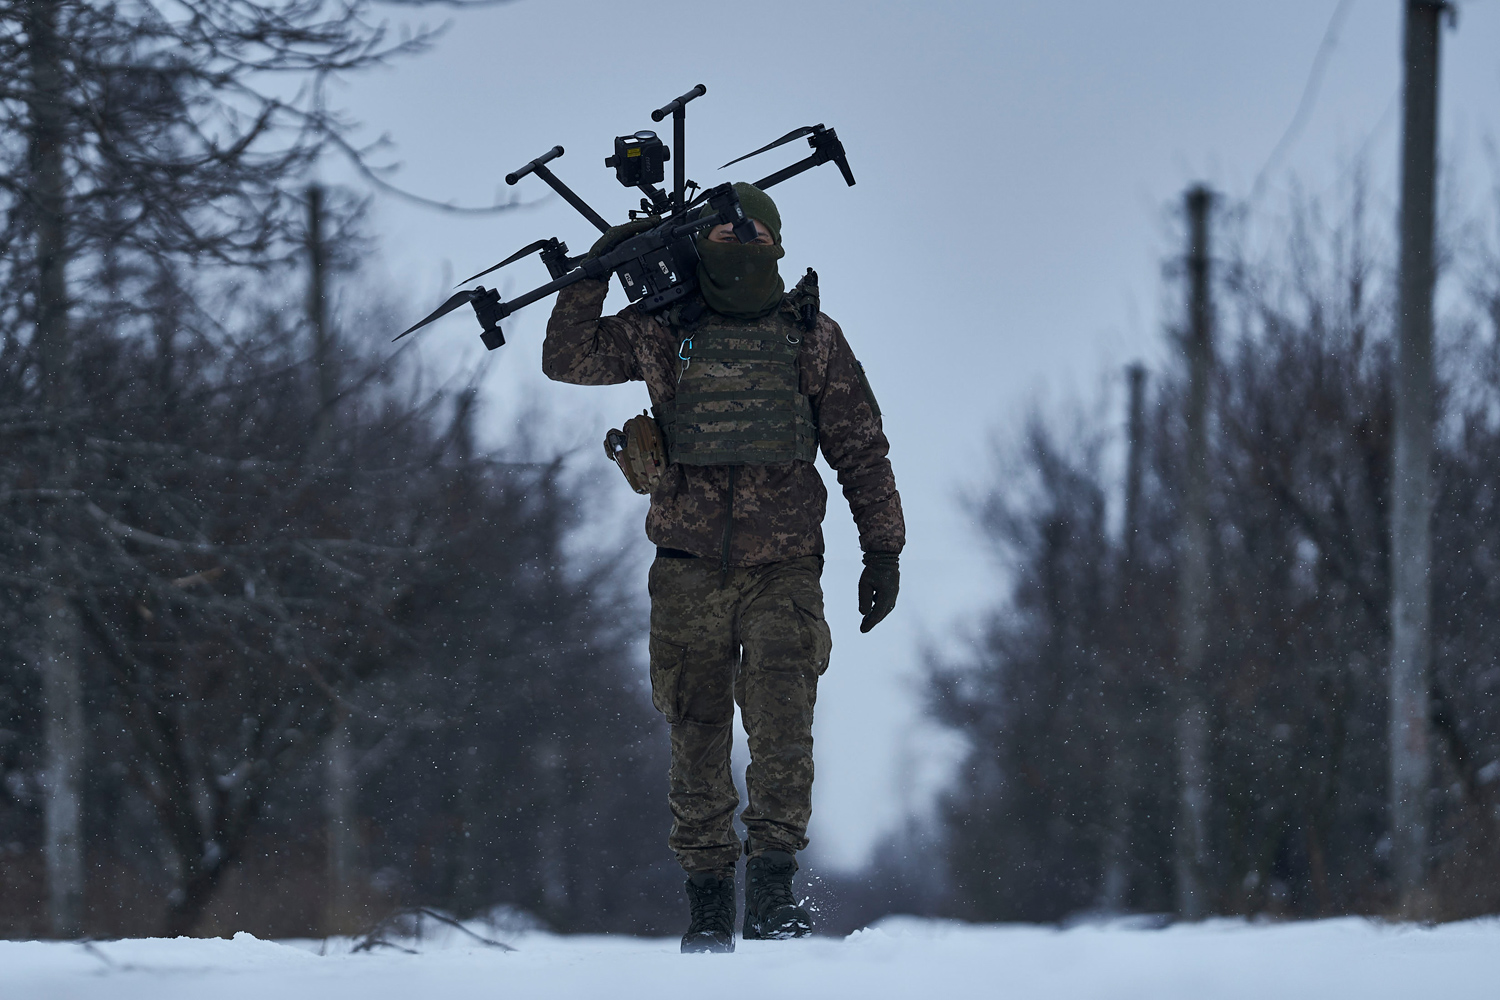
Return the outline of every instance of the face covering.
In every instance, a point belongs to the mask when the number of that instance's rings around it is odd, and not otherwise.
[[[784,249],[778,245],[741,244],[737,242],[719,243],[701,239],[696,242],[700,260],[697,271],[700,289],[709,307],[720,314],[734,318],[754,318],[767,314],[779,305],[784,292],[784,285],[778,271],[777,261],[784,256]]]

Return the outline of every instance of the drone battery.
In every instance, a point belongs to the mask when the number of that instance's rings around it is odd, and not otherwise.
[[[670,245],[650,251],[615,268],[627,297],[646,313],[657,311],[689,294],[696,286],[696,269],[698,257],[691,237],[676,239]]]
[[[678,266],[669,246],[642,257],[654,293],[661,293],[680,283]]]
[[[680,280],[676,259],[667,248],[628,262],[615,268],[629,300],[638,303],[643,312],[652,312],[682,297],[692,290],[693,283]]]
[[[659,311],[689,294],[697,288],[696,272],[698,257],[691,238],[677,240],[669,247],[647,256],[654,268],[652,274],[658,289],[652,294],[641,299],[636,305],[642,312],[649,314]]]
[[[618,266],[615,273],[619,276],[622,286],[631,302],[635,302],[651,292],[651,288],[647,280],[647,269],[645,260],[639,258]]]

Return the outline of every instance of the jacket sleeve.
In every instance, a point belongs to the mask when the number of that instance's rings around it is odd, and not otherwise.
[[[821,391],[813,397],[821,449],[826,460],[835,472],[858,529],[861,547],[866,552],[901,552],[905,541],[904,517],[888,455],[889,443],[883,431],[880,414],[862,370],[837,324],[821,314],[818,321],[829,328],[826,374]]]
[[[542,371],[552,380],[581,385],[604,385],[641,379],[632,344],[632,329],[627,319],[621,316],[601,317],[603,304],[608,292],[608,281],[586,279],[564,288],[559,292],[547,326],[542,353]]]

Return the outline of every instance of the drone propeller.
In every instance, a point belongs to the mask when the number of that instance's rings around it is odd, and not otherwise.
[[[456,293],[430,314],[394,338],[393,342],[399,340],[430,323],[472,301],[476,296],[484,291],[482,287],[478,289],[464,290]]]
[[[723,169],[729,166],[773,149],[802,137],[813,134],[822,129],[824,125],[820,124],[816,126],[806,126],[793,130],[782,137],[750,153],[744,155],[723,165],[718,169]]]
[[[507,265],[517,261],[548,246],[551,240],[547,239],[542,239],[534,242],[513,254],[497,264],[457,283],[459,285],[464,285]]]

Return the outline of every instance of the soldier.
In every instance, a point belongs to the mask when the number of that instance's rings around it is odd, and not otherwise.
[[[776,264],[783,255],[780,215],[768,195],[747,183],[734,185],[758,236],[746,245],[724,224],[699,237],[699,291],[662,314],[644,315],[633,306],[601,319],[608,280],[584,280],[561,291],[547,327],[542,369],[550,379],[577,384],[646,383],[669,462],[652,488],[646,531],[658,552],[650,570],[650,671],[653,702],[670,723],[670,846],[687,874],[690,925],[682,940],[683,952],[734,950],[735,866],[741,851],[748,856],[744,938],[803,937],[812,921],[791,890],[811,810],[813,713],[818,679],[828,665],[831,643],[820,586],[826,489],[813,464],[818,448],[835,471],[858,528],[864,564],[857,595],[866,633],[896,605],[904,523],[878,407],[866,377],[837,324],[819,311],[813,271],[788,296]],[[739,800],[730,772],[733,704],[739,704],[750,750],[743,846],[732,827]],[[590,251],[597,256],[652,223],[638,222],[607,231]]]

